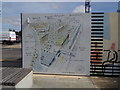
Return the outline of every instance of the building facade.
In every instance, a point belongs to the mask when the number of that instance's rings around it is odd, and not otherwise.
[[[120,0],[118,3],[118,8],[117,12],[120,12]]]

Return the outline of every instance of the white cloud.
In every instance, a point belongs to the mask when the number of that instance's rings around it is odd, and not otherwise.
[[[83,5],[79,5],[81,6],[77,6],[73,11],[73,13],[85,13],[85,6]]]
[[[50,4],[52,8],[57,9],[61,6],[60,5],[55,3],[52,3]]]
[[[79,5],[81,6],[77,6],[73,11],[73,13],[85,13],[85,5]],[[92,10],[90,7],[90,12]]]

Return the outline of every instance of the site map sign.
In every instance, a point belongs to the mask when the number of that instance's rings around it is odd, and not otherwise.
[[[91,16],[90,14],[80,13],[72,13],[70,14],[22,14],[22,34],[23,60],[23,67],[26,68],[32,68],[34,72],[40,73],[55,74],[59,74],[78,75],[89,75],[90,73],[90,61],[91,33]]]

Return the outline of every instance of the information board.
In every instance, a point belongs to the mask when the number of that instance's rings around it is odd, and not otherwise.
[[[90,59],[91,39],[91,14],[79,13],[72,13],[70,14],[22,14],[22,45],[23,51],[22,49],[23,57],[23,67],[26,68],[33,68],[33,71],[38,73],[57,74],[79,75],[89,75],[90,73]]]

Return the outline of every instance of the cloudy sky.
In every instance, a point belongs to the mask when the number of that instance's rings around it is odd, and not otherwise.
[[[84,2],[3,2],[2,5],[2,17],[3,23],[2,21],[3,30],[8,30],[9,28],[12,29],[20,30],[20,13],[78,13],[82,12],[83,14],[84,10]],[[97,11],[112,12],[116,12],[118,7],[118,3],[116,2],[92,2],[91,4],[91,8],[92,12]]]

